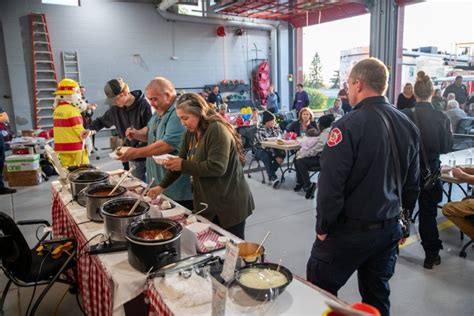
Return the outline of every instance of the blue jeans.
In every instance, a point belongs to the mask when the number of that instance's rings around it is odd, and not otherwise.
[[[144,182],[147,182],[146,175],[146,162],[145,160],[143,161],[130,161],[130,165],[134,167],[135,167],[135,169],[132,173],[132,175],[141,180]]]
[[[271,152],[268,151],[261,148],[258,148],[256,152],[255,156],[258,160],[262,161],[265,167],[268,176],[270,181],[276,179],[276,172],[279,166],[279,165],[274,158]]]
[[[388,316],[390,312],[390,306],[389,297],[390,293],[389,280],[394,273],[397,256],[398,243],[401,237],[401,228],[396,222],[381,228],[366,230],[349,227],[342,223],[336,225],[333,231],[329,233],[324,241],[318,239],[314,242],[309,260],[307,264],[307,280],[317,286],[335,295],[356,270],[358,274],[359,291],[362,297],[362,302],[369,304],[377,308],[383,316]]]

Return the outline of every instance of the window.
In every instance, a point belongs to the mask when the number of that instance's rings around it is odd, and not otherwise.
[[[68,5],[71,6],[79,6],[79,1],[81,0],[42,0],[42,3],[47,4]]]

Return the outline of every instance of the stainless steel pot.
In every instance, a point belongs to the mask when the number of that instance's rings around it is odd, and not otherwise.
[[[130,210],[137,200],[136,198],[128,197],[120,197],[108,201],[103,204],[101,208],[101,213],[104,220],[104,224],[106,236],[115,241],[126,241],[125,236],[125,232],[128,225],[129,224],[136,220],[145,219],[150,208],[150,205],[144,201],[141,201],[132,215],[120,216],[114,214],[122,210]]]
[[[88,187],[85,191],[87,215],[88,219],[98,222],[104,222],[100,211],[101,206],[106,202],[112,199],[123,195],[127,191],[125,187],[119,186],[116,190],[112,195],[108,196],[108,193],[112,191],[115,186],[107,184],[101,184],[97,185],[93,185]]]
[[[143,220],[135,221],[127,227],[126,234],[128,253],[128,261],[134,268],[142,272],[146,273],[150,271],[154,271],[162,267],[167,266],[180,260],[180,240],[182,232],[182,226],[177,222],[169,219],[159,218],[152,218]],[[145,239],[136,235],[140,232],[153,229],[167,230],[173,235],[169,238],[163,240]]]
[[[71,187],[71,193],[74,201],[76,201],[82,206],[86,207],[86,202],[83,190],[90,185],[97,184],[109,184],[109,175],[108,173],[96,170],[78,170],[80,171],[73,172],[68,175],[68,179],[70,183]]]
[[[95,166],[90,164],[84,164],[80,165],[72,166],[67,167],[67,171],[70,173],[81,170],[95,170],[99,169]]]

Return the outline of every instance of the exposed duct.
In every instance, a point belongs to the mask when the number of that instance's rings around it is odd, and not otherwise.
[[[160,4],[158,5],[158,9],[164,11],[165,11],[169,8],[178,3],[178,0],[162,0]]]
[[[206,17],[201,17],[177,14],[166,11],[160,9],[161,4],[156,6],[158,14],[165,20],[178,21],[192,23],[219,25],[234,27],[241,27],[245,28],[270,31],[271,63],[272,83],[275,86],[280,86],[280,75],[277,68],[278,60],[278,36],[277,31],[281,23],[280,21],[276,21],[257,19],[250,19],[242,17],[218,15],[216,14],[208,13]]]
[[[179,1],[169,0],[164,0],[161,4],[156,7],[158,12],[161,17],[167,20],[181,21],[185,22],[198,23],[204,23],[208,24],[241,27],[264,30],[271,30],[276,28],[280,25],[280,21],[274,21],[259,19],[251,19],[243,17],[221,15],[209,13],[208,12],[206,17],[202,17],[185,15],[172,13],[168,11],[161,9],[162,4],[165,2],[173,2],[177,3]]]

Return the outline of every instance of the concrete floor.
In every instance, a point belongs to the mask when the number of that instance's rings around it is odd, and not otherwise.
[[[474,303],[472,289],[474,282],[474,249],[468,248],[467,258],[460,258],[458,254],[462,244],[456,227],[447,227],[446,219],[442,215],[437,219],[443,229],[439,232],[445,246],[441,253],[442,263],[433,270],[427,270],[422,267],[424,256],[419,240],[412,237],[409,245],[401,249],[394,277],[391,280],[391,290],[392,315],[474,315]],[[315,214],[315,200],[306,200],[302,194],[293,193],[294,173],[289,174],[285,183],[277,190],[261,182],[261,173],[254,173],[248,181],[255,199],[256,207],[253,214],[247,221],[246,237],[248,241],[260,242],[268,230],[272,232],[265,246],[268,260],[277,262],[282,258],[282,264],[298,275],[305,277],[305,267],[314,238]],[[18,192],[13,196],[15,220],[42,218],[51,220],[51,205],[50,182],[45,182],[37,186],[19,188]],[[14,288],[9,291],[6,303],[6,315],[24,315],[32,292],[31,289],[20,289]],[[41,305],[37,315],[53,315],[58,303],[66,290],[65,286],[57,285],[50,292]],[[360,301],[360,296],[358,292],[356,275],[353,276],[339,293],[340,298],[350,303]],[[56,314],[61,315],[66,313],[70,316],[81,315],[73,296],[67,293]],[[101,151],[101,159],[91,161],[105,170],[120,168],[121,164],[110,159],[105,151]],[[0,210],[12,215],[10,196],[0,196]],[[33,228],[22,230],[31,245],[35,240],[35,232]],[[108,138],[98,138],[97,145],[101,148],[108,142]],[[0,274],[0,284],[2,291],[6,278]],[[417,234],[418,225],[412,225],[412,236]],[[455,190],[453,198],[460,198],[460,192]]]

